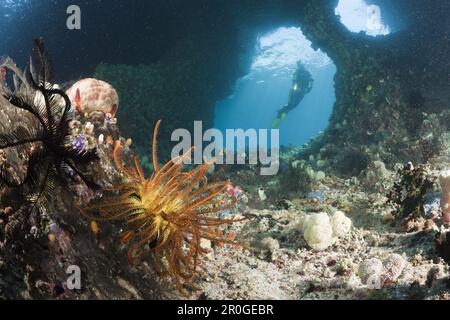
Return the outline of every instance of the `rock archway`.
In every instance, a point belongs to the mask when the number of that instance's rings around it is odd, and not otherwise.
[[[335,62],[337,69],[335,79],[336,101],[328,128],[322,136],[315,140],[298,156],[303,157],[318,156],[329,162],[329,167],[342,174],[356,174],[371,160],[378,159],[390,164],[407,161],[422,162],[434,155],[442,152],[449,119],[448,93],[449,45],[445,40],[449,33],[448,28],[437,28],[428,21],[436,21],[436,15],[443,24],[448,18],[449,2],[440,1],[433,9],[418,1],[405,4],[396,4],[398,10],[408,13],[409,28],[381,39],[352,33],[343,26],[335,14],[336,1],[314,0],[262,1],[255,6],[251,1],[228,2],[215,7],[199,5],[199,10],[183,16],[182,22],[175,17],[170,23],[182,23],[186,29],[159,60],[145,67],[133,67],[104,65],[97,69],[97,75],[118,85],[119,95],[122,87],[124,104],[122,121],[124,133],[131,135],[139,146],[147,146],[149,127],[159,118],[170,119],[164,124],[161,140],[168,141],[170,132],[177,127],[188,127],[196,120],[203,120],[206,126],[212,124],[214,103],[231,93],[234,82],[248,71],[254,50],[254,39],[277,26],[299,26],[314,46],[321,49]],[[204,21],[196,20],[200,13],[209,18]],[[371,1],[382,6],[384,1]]]

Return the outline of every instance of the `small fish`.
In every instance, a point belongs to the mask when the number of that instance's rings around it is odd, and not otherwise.
[[[6,67],[2,66],[1,68],[0,66],[0,73],[1,81],[6,82],[7,78],[7,71]]]
[[[75,107],[77,111],[81,114],[82,114],[81,103],[81,96],[79,88],[78,90],[77,88],[74,101],[75,103]]]

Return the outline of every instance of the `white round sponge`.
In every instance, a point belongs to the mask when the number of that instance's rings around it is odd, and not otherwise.
[[[312,215],[306,222],[304,234],[304,238],[310,247],[315,250],[321,251],[326,249],[334,243],[337,239],[333,235],[333,229],[331,224],[330,219],[327,213],[318,213]]]
[[[333,231],[334,236],[337,237],[341,237],[345,235],[350,231],[352,224],[352,222],[350,218],[346,217],[344,213],[341,211],[337,211],[332,215],[331,219],[331,223]]]

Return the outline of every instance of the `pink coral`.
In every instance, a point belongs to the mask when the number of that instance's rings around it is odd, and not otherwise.
[[[86,78],[75,83],[72,87],[68,89],[66,93],[71,100],[76,109],[81,113],[85,113],[89,114],[93,112],[102,112],[106,114],[110,113],[113,117],[117,111],[119,103],[119,98],[115,89],[109,84],[103,81],[91,78]]]

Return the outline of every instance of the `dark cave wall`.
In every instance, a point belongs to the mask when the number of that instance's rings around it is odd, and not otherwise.
[[[186,39],[177,43],[169,53],[157,63],[137,66],[102,64],[95,69],[94,77],[107,81],[113,85],[117,90],[121,100],[118,115],[118,122],[122,134],[133,139],[135,146],[141,154],[149,155],[151,143],[151,134],[154,125],[159,118],[163,121],[159,135],[159,149],[162,159],[167,159],[171,148],[170,135],[177,128],[191,129],[195,120],[202,120],[204,128],[209,128],[213,126],[214,106],[216,101],[226,96],[232,89],[234,79],[239,77],[239,73],[236,63],[238,50],[229,46],[230,43],[221,39],[208,39],[208,35],[197,35],[195,39]],[[229,66],[224,71],[224,64]],[[200,46],[201,43],[209,45]]]

